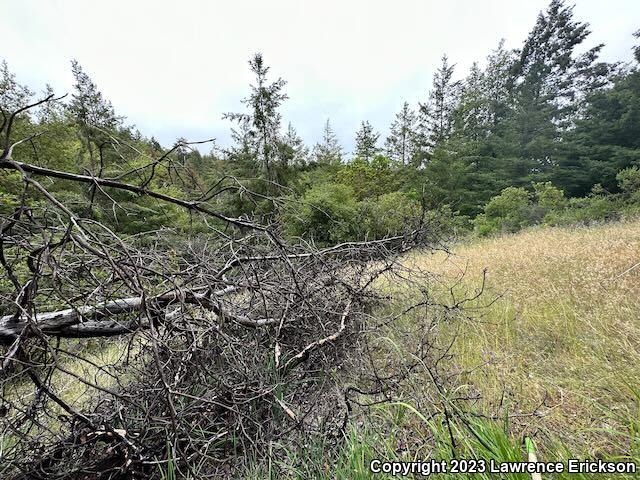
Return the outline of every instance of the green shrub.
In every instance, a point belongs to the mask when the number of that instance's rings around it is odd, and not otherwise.
[[[287,232],[291,235],[309,238],[320,244],[328,245],[355,239],[355,228],[357,221],[358,207],[353,189],[343,184],[332,183],[317,184],[307,191],[299,201],[293,203],[296,205],[283,215]]]
[[[610,220],[614,220],[620,218],[623,205],[619,197],[612,195],[593,195],[595,196],[580,198],[573,198],[569,200],[567,209],[559,211],[553,211],[545,216],[545,223],[549,225],[559,226],[564,225],[587,224]]]
[[[553,210],[561,210],[567,207],[567,199],[565,198],[564,191],[556,187],[550,182],[534,182],[533,185],[534,193],[537,204],[547,212]]]
[[[12,171],[0,171],[0,214],[7,215],[13,212],[14,209],[20,204],[21,190],[23,186],[22,178],[18,172]]]
[[[374,198],[387,193],[395,191],[399,188],[397,180],[394,173],[391,168],[391,163],[388,158],[381,156],[377,156],[369,163],[361,159],[357,159],[345,166],[337,172],[337,181],[352,188],[358,201],[368,198]]]
[[[422,218],[422,208],[420,203],[408,193],[398,191],[357,201],[357,193],[349,186],[339,183],[325,183],[315,185],[305,192],[300,199],[289,203],[289,209],[281,216],[288,235],[312,239],[319,244],[326,245],[355,240],[378,239],[398,235],[417,228]]]
[[[616,176],[620,188],[624,194],[628,197],[631,202],[635,202],[640,201],[640,168],[637,166],[632,167],[620,171]]]
[[[365,238],[380,238],[397,235],[417,227],[421,214],[421,207],[419,203],[411,198],[408,194],[401,192],[392,192],[380,196],[376,199],[367,199],[359,204],[359,216],[361,220],[359,223],[360,237]]]
[[[534,215],[534,211],[531,201],[531,194],[523,188],[508,187],[501,191],[500,195],[493,197],[484,208],[484,213],[477,216],[474,221],[474,225],[477,233],[482,236],[498,232],[514,232],[524,227],[533,223]]]
[[[556,187],[550,182],[535,182],[531,185],[533,186],[535,202],[533,207],[534,213],[534,222],[547,224],[560,213],[566,209],[568,205],[568,201],[564,194],[564,191]]]

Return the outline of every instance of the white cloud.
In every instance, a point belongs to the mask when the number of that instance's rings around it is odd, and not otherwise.
[[[107,2],[27,0],[3,0],[0,27],[8,47],[2,54],[22,82],[38,89],[50,82],[58,92],[71,90],[70,59],[76,58],[119,112],[148,136],[154,135],[167,145],[181,135],[194,140],[214,136],[224,145],[228,140],[229,123],[220,119],[223,112],[239,110],[251,79],[246,62],[255,51],[262,51],[273,75],[286,78],[289,98],[284,109],[285,121],[291,121],[308,143],[316,142],[325,119],[329,116],[343,144],[350,149],[354,132],[362,119],[368,119],[383,133],[404,100],[414,103],[426,97],[432,74],[444,52],[457,64],[459,76],[476,60],[482,60],[503,36],[509,48],[519,46],[547,1],[516,2],[507,0],[409,1],[277,1],[132,1],[114,0]],[[579,1],[575,8],[577,20],[591,22],[591,43],[607,43],[602,57],[607,60],[631,60],[632,32],[640,26],[632,21],[640,17],[640,3],[635,0]]]

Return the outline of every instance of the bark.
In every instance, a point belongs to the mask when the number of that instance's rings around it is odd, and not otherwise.
[[[122,321],[111,320],[111,317],[123,314],[139,312],[145,304],[156,310],[165,309],[172,305],[189,304],[203,306],[217,315],[229,318],[242,325],[250,327],[258,327],[273,324],[275,320],[270,318],[256,319],[223,310],[206,292],[200,293],[189,292],[185,294],[181,292],[170,292],[158,296],[144,299],[143,296],[123,298],[101,303],[93,306],[84,306],[56,311],[40,313],[33,315],[7,315],[0,318],[0,342],[12,341],[17,337],[31,324],[43,333],[56,336],[77,338],[120,335],[132,332],[140,328],[149,328],[148,320],[142,318]],[[226,294],[229,290],[215,292],[213,296]]]

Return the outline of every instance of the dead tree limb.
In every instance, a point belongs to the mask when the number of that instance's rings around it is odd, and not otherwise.
[[[374,309],[389,297],[376,284],[403,278],[401,256],[415,248],[432,247],[439,239],[421,220],[400,235],[371,241],[347,242],[326,248],[281,236],[282,226],[227,214],[217,194],[234,195],[241,189],[217,183],[215,196],[210,189],[181,199],[154,189],[152,180],[161,167],[174,161],[172,150],[110,179],[100,173],[63,171],[18,160],[33,136],[11,141],[15,119],[36,104],[4,117],[0,131],[0,171],[20,173],[15,182],[22,190],[16,205],[0,216],[0,267],[9,280],[0,284],[0,349],[1,371],[0,437],[7,440],[0,469],[1,478],[149,478],[161,464],[174,463],[178,477],[217,478],[230,456],[249,452],[263,456],[265,443],[274,445],[291,433],[337,434],[345,424],[337,412],[345,402],[334,377],[324,374],[361,357],[361,338]],[[180,207],[207,227],[193,235],[168,229],[127,236],[90,214],[97,197],[125,211],[117,201],[116,190]],[[73,208],[55,186],[69,181],[88,197],[89,208]],[[401,381],[393,375],[385,377],[374,364],[370,391],[387,393]],[[116,132],[104,132],[99,154],[111,148],[123,164],[127,162]],[[428,333],[417,337],[416,357],[423,361],[433,354]],[[83,402],[68,398],[68,388],[83,389]],[[206,466],[195,474],[189,470],[195,464]],[[113,357],[100,362],[98,353]]]

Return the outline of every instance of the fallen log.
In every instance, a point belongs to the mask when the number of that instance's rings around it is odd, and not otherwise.
[[[0,316],[0,342],[14,341],[30,324],[43,333],[55,336],[79,338],[121,335],[149,327],[149,320],[137,319],[122,321],[112,320],[111,317],[124,314],[140,312],[146,304],[156,310],[165,309],[172,305],[189,304],[202,306],[217,315],[231,320],[248,327],[259,327],[276,323],[275,319],[268,318],[252,319],[246,316],[224,310],[212,297],[228,293],[228,288],[214,293],[192,291],[188,292],[174,291],[147,298],[140,296],[117,299],[90,306],[82,306],[56,311],[39,313],[32,315],[26,313]]]

